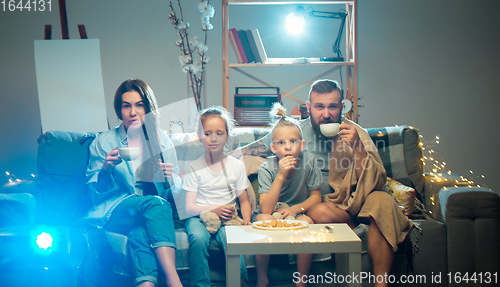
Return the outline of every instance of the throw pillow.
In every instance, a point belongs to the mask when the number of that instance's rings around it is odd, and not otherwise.
[[[405,211],[405,215],[411,216],[414,210],[415,204],[415,199],[416,193],[415,189],[404,185],[388,177],[385,187],[385,191],[391,194],[400,205],[404,207]]]

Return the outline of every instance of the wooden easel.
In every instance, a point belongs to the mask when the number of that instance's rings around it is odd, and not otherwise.
[[[67,17],[65,0],[58,0],[59,6],[59,10],[61,25],[62,35],[62,39],[69,39],[69,31]],[[45,25],[44,34],[44,39],[47,40],[51,40],[52,33],[52,29],[51,25]],[[79,34],[81,39],[88,39],[85,27],[84,25],[78,25]]]

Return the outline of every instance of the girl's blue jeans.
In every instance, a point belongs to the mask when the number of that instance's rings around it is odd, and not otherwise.
[[[208,261],[208,246],[212,235],[208,231],[199,217],[192,217],[187,220],[185,226],[189,241],[189,254],[190,282],[190,286],[201,286],[205,287],[210,286],[210,281]],[[223,248],[225,255],[226,249],[226,237],[225,228],[221,226],[221,229],[215,234],[215,238],[217,241]],[[248,282],[247,270],[243,256],[240,256],[241,279],[242,279]]]

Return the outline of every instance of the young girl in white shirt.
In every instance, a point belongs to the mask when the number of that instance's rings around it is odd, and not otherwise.
[[[198,215],[205,211],[210,211],[216,214],[222,219],[230,219],[236,204],[236,199],[239,200],[241,215],[245,225],[251,225],[251,207],[246,189],[248,185],[244,163],[229,155],[225,155],[223,151],[225,145],[228,141],[230,132],[234,121],[228,111],[221,107],[212,107],[203,111],[200,116],[199,137],[206,150],[205,155],[191,164],[189,170],[184,179],[183,188],[186,192],[186,209],[188,213],[196,215],[187,220],[185,226],[190,245],[189,254],[189,263],[191,278],[191,286],[210,286],[208,259],[208,246],[211,236]],[[225,249],[226,243],[225,228],[223,227],[215,234],[217,242]],[[241,278],[248,282],[246,269],[243,257],[241,257]]]

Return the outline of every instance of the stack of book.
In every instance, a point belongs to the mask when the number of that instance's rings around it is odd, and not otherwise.
[[[238,63],[266,63],[268,60],[260,35],[257,29],[249,30],[238,30],[235,28],[231,28],[229,31],[229,37],[233,51],[237,59]]]

